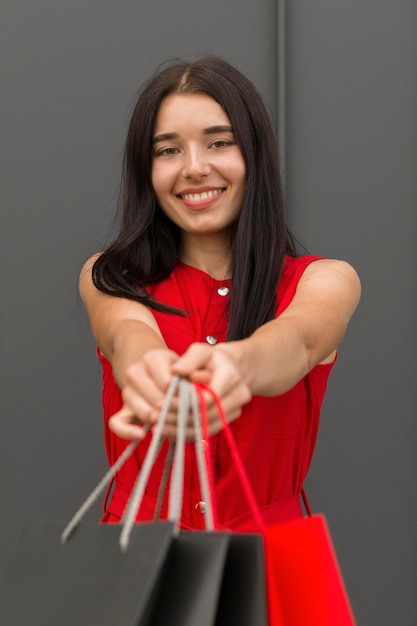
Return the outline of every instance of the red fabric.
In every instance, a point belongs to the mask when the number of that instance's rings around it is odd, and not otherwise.
[[[354,626],[355,622],[325,518],[319,514],[305,519],[272,526],[265,529],[264,534],[269,621],[270,626]]]
[[[302,517],[299,495],[312,458],[319,425],[319,416],[329,374],[333,364],[316,366],[308,375],[285,394],[273,398],[255,397],[245,406],[241,416],[230,425],[265,524],[270,524]],[[205,341],[207,335],[213,335],[220,341],[226,340],[227,318],[225,312],[228,296],[222,296],[217,291],[219,287],[232,287],[230,281],[218,281],[203,272],[179,262],[171,275],[165,280],[149,289],[158,301],[189,311],[186,317],[152,311],[168,346],[179,354],[183,354],[191,343]],[[219,526],[248,532],[256,529],[241,490],[223,433],[211,437],[211,449],[215,482],[214,490]],[[149,444],[149,435],[120,471],[116,479],[114,490],[102,521],[117,521],[121,515]],[[107,421],[121,406],[120,392],[114,380],[111,365],[100,355],[103,371],[103,397],[105,441],[109,463],[113,464],[127,444],[108,430]],[[187,446],[182,528],[201,529],[204,521],[198,505],[201,500],[193,446]],[[290,304],[305,268],[319,257],[306,256],[295,259],[287,257],[277,293],[277,316]],[[152,471],[138,520],[148,520],[152,517],[166,450],[165,446]],[[162,515],[166,515],[166,507],[162,507]]]

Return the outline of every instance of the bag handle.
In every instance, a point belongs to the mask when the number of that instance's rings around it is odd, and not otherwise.
[[[168,519],[176,523],[178,529],[182,511],[184,476],[185,444],[185,432],[188,416],[191,412],[194,430],[194,442],[199,480],[201,493],[207,504],[204,514],[206,531],[214,531],[213,495],[210,489],[207,460],[204,454],[204,445],[203,441],[200,406],[197,392],[192,384],[187,379],[181,378],[180,383],[178,418],[178,427],[169,500]]]
[[[130,536],[151,470],[158,455],[163,441],[162,432],[172,399],[179,385],[180,389],[178,433],[174,454],[172,493],[170,499],[168,518],[176,523],[178,530],[181,513],[184,471],[185,431],[189,413],[191,413],[193,420],[197,464],[202,495],[207,505],[205,512],[206,531],[214,531],[214,497],[210,487],[213,483],[212,478],[210,456],[205,448],[201,429],[203,428],[204,440],[208,440],[207,408],[203,396],[203,391],[209,392],[215,402],[223,427],[227,443],[251,512],[261,533],[265,527],[234,438],[219,398],[211,388],[201,383],[191,383],[186,379],[174,376],[168,389],[162,409],[149,447],[123,515],[122,520],[123,527],[120,538],[121,550],[127,550]],[[126,448],[68,523],[61,536],[61,542],[65,544],[82,519],[137,447],[139,441],[132,441]],[[301,493],[308,516],[312,516],[304,487]],[[164,476],[161,482],[161,489],[165,490]],[[143,428],[147,432],[151,426],[147,425]]]
[[[200,399],[201,414],[206,416],[206,405],[202,396],[202,391],[205,390],[211,395],[216,405],[223,427],[227,442],[243,488],[253,516],[261,532],[265,529],[265,524],[260,514],[258,505],[244,467],[233,435],[231,431],[230,425],[226,418],[221,402],[216,393],[208,386],[202,383],[195,383]],[[308,517],[312,517],[312,513],[305,489],[303,486],[300,493]]]
[[[179,399],[177,415],[177,431],[176,435],[174,456],[172,464],[172,472],[169,495],[168,514],[168,519],[174,522],[176,531],[179,529],[179,521],[182,511],[184,480],[185,433],[186,425],[190,407],[188,389],[184,380],[180,380],[179,385]]]
[[[61,543],[65,544],[90,509],[98,499],[101,493],[105,491],[109,483],[132,454],[139,443],[139,439],[130,443],[116,461],[109,469],[101,480],[70,520],[61,535]],[[149,459],[149,466],[148,476],[153,463],[157,456],[162,441],[161,432],[166,419],[171,400],[174,395],[179,382],[179,377],[174,377],[167,392],[164,404],[162,408],[155,432],[157,436],[152,438],[150,447],[153,459]],[[144,428],[145,433],[149,431],[150,426],[148,423]]]
[[[135,450],[139,442],[137,441],[132,441],[126,448],[113,465],[109,469],[98,484],[70,520],[61,535],[61,543],[65,545],[74,531],[78,526],[86,514],[98,499],[101,493],[105,491],[109,483]]]
[[[192,384],[185,379],[175,376],[170,383],[160,415],[148,450],[127,504],[121,522],[123,526],[120,538],[120,543],[122,550],[127,550],[130,536],[152,467],[159,453],[163,439],[162,432],[172,399],[180,384],[183,393],[179,405],[181,412],[180,420],[182,432],[180,436],[180,444],[177,448],[177,483],[183,483],[183,466],[185,439],[185,429],[191,404],[191,412],[194,424],[196,453],[200,484],[200,488],[206,501],[212,504],[213,500],[210,491],[206,458],[202,440],[200,406],[197,394]],[[61,535],[61,542],[65,544],[97,499],[137,447],[139,441],[132,441],[116,461],[109,469],[96,487],[70,520]],[[181,513],[178,508],[178,502],[183,500],[178,498],[178,487],[176,488],[177,500],[172,499],[169,518],[178,524]],[[210,531],[214,530],[213,513],[212,506],[208,506],[205,512],[206,530]],[[146,433],[151,427],[147,424],[144,428]],[[163,478],[161,489],[165,487]]]
[[[304,507],[308,517],[312,517],[312,512],[310,506],[305,489],[302,486],[301,492],[301,496],[303,501]]]
[[[172,468],[172,474],[170,486],[168,512],[168,519],[175,524],[175,533],[179,532],[180,519],[182,511],[183,495],[185,447],[185,434],[190,408],[194,424],[195,444],[200,485],[200,489],[207,502],[207,509],[205,513],[206,531],[214,531],[212,503],[213,499],[210,489],[202,441],[200,407],[196,393],[192,384],[184,378],[175,377],[177,381],[176,389],[179,384],[179,394],[177,432]],[[122,551],[126,551],[128,547],[131,533],[135,522],[138,509],[142,500],[150,471],[155,461],[159,448],[166,416],[166,411],[159,419],[158,426],[154,433],[152,441],[147,453],[123,515],[122,520],[123,527],[119,542]],[[173,395],[167,395],[164,406],[169,407]],[[160,486],[164,488],[165,480],[164,476]],[[164,469],[164,475],[167,470],[167,465]]]
[[[216,393],[208,386],[202,383],[195,383],[200,402],[200,406],[201,414],[206,416],[207,410],[202,391],[207,391],[212,397],[214,401],[222,423],[223,429],[230,452],[237,471],[238,477],[246,497],[251,512],[260,532],[264,532],[265,524],[262,518],[251,486],[234,438],[230,425],[226,418],[221,402]]]

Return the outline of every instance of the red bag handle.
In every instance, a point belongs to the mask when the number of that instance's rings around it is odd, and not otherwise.
[[[263,520],[245,469],[238,450],[237,445],[231,430],[230,425],[226,418],[221,402],[216,393],[208,386],[202,383],[194,383],[199,398],[203,429],[205,439],[208,441],[207,410],[202,391],[206,391],[212,396],[219,414],[223,426],[223,430],[233,460],[235,464],[240,481],[249,505],[249,507],[257,526],[262,533],[265,528],[265,524]],[[210,478],[212,482],[213,477],[210,459],[207,457]]]
[[[240,456],[235,440],[231,431],[230,425],[226,418],[221,402],[217,395],[209,386],[202,383],[194,383],[199,399],[204,437],[208,442],[209,436],[207,422],[207,411],[202,392],[204,390],[210,393],[216,405],[223,427],[226,438],[232,457],[237,469],[240,480],[256,523],[261,531],[265,528],[265,524],[260,514],[259,508]],[[312,518],[312,513],[304,486],[301,490],[301,495],[307,516]],[[212,477],[213,479],[211,461],[208,454],[206,460],[211,484],[213,484]]]

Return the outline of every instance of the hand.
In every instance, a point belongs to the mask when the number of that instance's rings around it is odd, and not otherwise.
[[[222,405],[227,420],[231,422],[240,416],[244,405],[252,399],[252,393],[244,380],[236,362],[226,344],[219,344],[215,346],[210,346],[204,343],[196,343],[191,345],[184,355],[176,360],[172,367],[172,373],[188,378],[192,382],[200,382],[209,386],[218,397]],[[223,429],[223,425],[212,397],[209,393],[203,392],[207,408],[208,427],[210,436]],[[167,418],[164,434],[170,437],[176,437],[176,417],[171,414]],[[191,424],[187,429],[187,441],[193,437],[193,430]]]
[[[172,366],[178,358],[178,354],[166,349],[153,349],[146,352],[138,362],[128,368],[125,374],[125,384],[122,390],[123,407],[109,419],[109,427],[114,433],[123,438],[137,440],[143,439],[145,435],[143,426],[147,424],[155,424],[162,408],[167,390],[172,379]],[[170,422],[175,421],[177,412],[177,398],[174,398],[168,416]]]
[[[192,344],[182,358],[169,350],[151,350],[144,355],[141,360],[126,372],[127,382],[122,391],[124,407],[109,419],[109,428],[119,436],[128,439],[143,439],[145,435],[143,424],[154,425],[158,419],[172,376],[177,375],[187,378],[192,382],[201,382],[211,387],[221,402],[227,419],[230,422],[239,417],[243,406],[251,400],[252,396],[250,389],[243,379],[238,367],[226,347],[198,343]],[[209,393],[203,392],[207,408],[208,429],[210,435],[219,432],[223,426],[213,399]],[[166,418],[163,434],[170,439],[175,439],[177,427],[178,394],[173,399]],[[187,441],[194,441],[194,430],[191,418],[187,426],[186,437]]]

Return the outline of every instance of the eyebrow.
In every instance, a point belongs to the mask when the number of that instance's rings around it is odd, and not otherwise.
[[[232,126],[226,125],[218,125],[212,126],[207,128],[203,130],[203,134],[208,135],[216,134],[221,133],[234,133]],[[152,138],[152,144],[160,142],[168,141],[180,138],[179,137],[178,133],[172,132],[164,133],[157,135]]]

